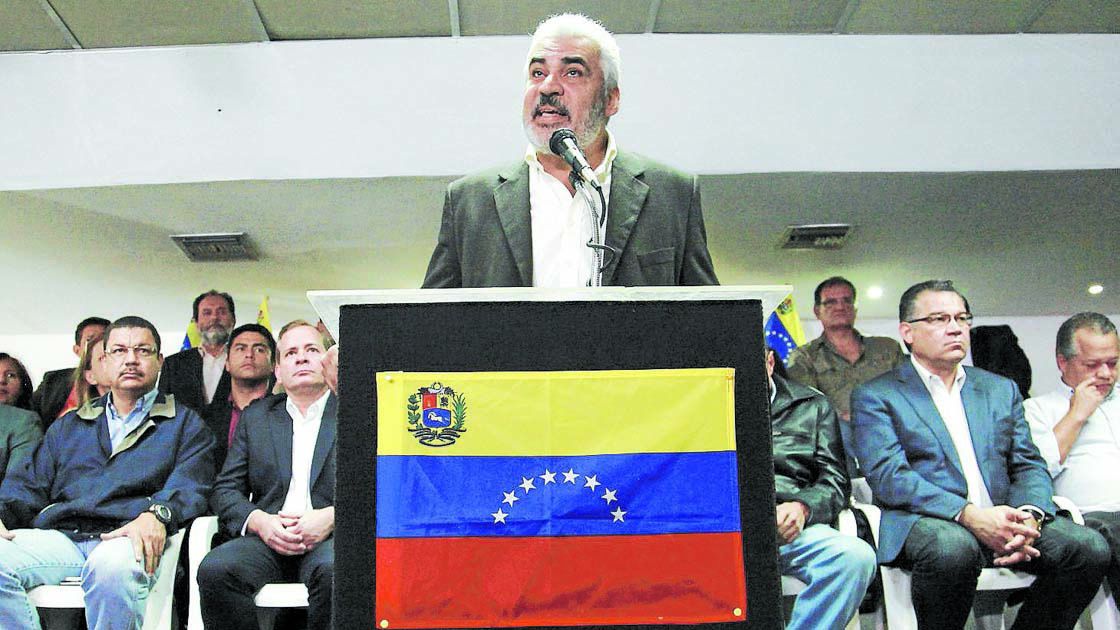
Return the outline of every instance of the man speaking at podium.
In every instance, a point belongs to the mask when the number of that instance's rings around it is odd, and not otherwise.
[[[553,287],[673,285],[710,285],[718,283],[707,247],[697,178],[620,149],[605,125],[619,109],[620,53],[613,36],[598,23],[582,15],[564,14],[545,19],[534,32],[527,60],[523,121],[530,145],[523,160],[514,164],[469,175],[448,185],[440,232],[423,284],[424,288],[523,286]]]

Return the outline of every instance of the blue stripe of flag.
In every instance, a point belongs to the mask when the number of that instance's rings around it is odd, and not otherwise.
[[[764,326],[764,330],[766,342],[769,347],[774,350],[776,354],[784,364],[788,364],[788,356],[797,346],[776,312],[772,312],[766,321]]]
[[[667,533],[740,532],[735,452],[713,452],[640,454],[557,457],[435,456],[377,456],[377,537],[645,535]]]

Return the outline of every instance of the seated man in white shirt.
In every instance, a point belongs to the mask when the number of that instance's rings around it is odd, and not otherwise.
[[[331,628],[334,528],[335,445],[338,402],[324,382],[321,363],[325,351],[321,334],[312,324],[298,319],[284,326],[278,335],[276,375],[287,393],[260,399],[245,409],[238,424],[222,471],[216,480],[210,506],[221,519],[221,529],[231,540],[212,550],[202,561],[198,574],[203,619],[207,628],[256,629],[254,596],[263,585],[273,582],[302,581],[308,588],[308,628]]]
[[[1120,343],[1115,325],[1104,315],[1084,311],[1062,323],[1057,335],[1056,356],[1062,382],[1057,389],[1045,395],[1033,397],[1024,403],[1026,417],[1030,425],[1033,439],[1045,460],[1053,478],[1056,493],[1070,499],[1084,513],[1086,524],[1100,532],[1110,544],[1112,557],[1108,580],[1114,594],[1120,592],[1120,470],[1120,398],[1117,392],[1118,362],[1120,358]]]

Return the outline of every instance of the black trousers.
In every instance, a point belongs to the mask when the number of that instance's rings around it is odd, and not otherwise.
[[[919,626],[922,630],[963,629],[971,609],[980,570],[990,566],[993,554],[964,527],[956,522],[923,516],[914,526],[907,538],[897,564],[912,571],[912,599]],[[1051,629],[1072,628],[1098,588],[1109,565],[1109,549],[1103,537],[1091,529],[1077,525],[1065,518],[1060,517],[1047,524],[1034,546],[1041,552],[1041,557],[1012,567],[1039,576],[1027,592],[1013,629]]]
[[[1114,596],[1120,593],[1120,512],[1090,512],[1084,514],[1085,525],[1100,533],[1105,539],[1111,549],[1111,561],[1107,575],[1109,586]]]
[[[229,541],[213,549],[203,560],[199,568],[198,579],[201,596],[201,612],[206,629],[256,630],[257,618],[253,597],[266,583],[302,581],[308,588],[308,629],[313,630],[328,630],[331,626],[334,547],[334,538],[330,537],[310,552],[296,556],[286,556],[276,553],[255,536],[244,536]]]

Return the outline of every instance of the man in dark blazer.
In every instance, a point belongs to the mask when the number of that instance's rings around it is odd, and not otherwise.
[[[531,147],[525,159],[513,165],[469,176],[452,183],[446,194],[441,230],[423,284],[424,288],[515,286],[585,286],[593,277],[593,250],[586,245],[593,230],[590,219],[579,228],[588,210],[569,178],[570,166],[548,148],[551,135],[560,128],[572,129],[600,185],[609,183],[606,219],[600,235],[604,244],[601,281],[605,285],[709,285],[718,283],[707,246],[697,179],[632,153],[618,150],[605,125],[619,109],[619,51],[612,35],[597,23],[582,16],[567,14],[547,19],[535,31],[527,62],[523,122]]]
[[[74,388],[74,368],[47,371],[32,396],[32,409],[39,415],[43,431],[66,409]],[[101,337],[110,323],[106,318],[92,316],[82,320],[75,328],[75,342],[72,349],[76,357],[80,357],[83,349],[92,339]]]
[[[882,507],[878,554],[880,562],[911,570],[914,607],[920,628],[964,628],[980,571],[987,566],[1011,567],[1038,575],[1018,615],[1015,628],[1071,628],[1096,591],[1109,563],[1108,546],[1099,534],[1056,515],[1050,478],[1024,418],[1021,398],[1013,381],[984,371],[959,365],[967,354],[972,317],[966,299],[947,281],[928,281],[912,286],[901,297],[899,332],[911,353],[910,361],[856,388],[852,396],[854,446],[877,504]]]
[[[226,371],[230,377],[230,393],[224,398],[215,397],[202,416],[207,425],[214,433],[217,443],[216,456],[219,463],[224,462],[228,447],[233,439],[236,426],[243,412],[251,403],[268,395],[275,383],[274,373],[276,348],[272,333],[266,328],[256,323],[250,323],[237,327],[230,335],[227,352]]]
[[[225,367],[227,355],[227,343],[236,321],[234,300],[230,294],[210,290],[196,297],[193,303],[192,321],[197,326],[201,339],[200,347],[188,348],[166,358],[160,377],[159,388],[161,393],[174,395],[176,401],[204,414],[212,400],[226,400],[230,394],[230,376]]]
[[[278,337],[279,360],[275,372],[287,393],[259,400],[246,409],[240,420],[224,466],[216,481],[210,505],[220,519],[222,533],[232,539],[212,550],[201,562],[198,575],[205,627],[240,629],[257,628],[253,596],[265,583],[297,580],[306,584],[309,593],[308,628],[329,629],[331,620],[334,543],[335,448],[338,402],[324,382],[320,362],[325,351],[320,333],[310,324],[299,319],[282,328]]]

